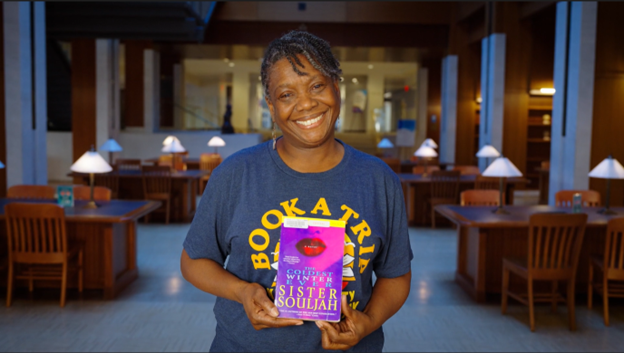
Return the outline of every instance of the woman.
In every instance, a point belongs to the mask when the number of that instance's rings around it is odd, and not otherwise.
[[[259,145],[240,151],[224,161],[211,176],[184,244],[180,266],[184,277],[198,288],[218,297],[214,310],[218,326],[210,351],[318,351],[322,349],[364,351],[381,351],[384,339],[381,325],[402,306],[409,293],[411,253],[402,190],[397,176],[379,159],[358,151],[334,138],[334,127],[340,111],[339,79],[342,72],[327,42],[306,32],[293,31],[272,42],[267,49],[262,65],[261,76],[267,102],[273,121],[283,132],[283,137]],[[343,263],[342,304],[344,319],[338,324],[278,318],[279,313],[273,302],[281,218],[286,215],[343,220],[347,222]],[[374,287],[372,283],[373,271],[377,279]],[[227,257],[227,269],[223,267]]]

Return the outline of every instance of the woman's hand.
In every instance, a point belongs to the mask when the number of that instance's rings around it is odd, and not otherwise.
[[[278,310],[272,301],[268,297],[265,289],[260,285],[256,283],[245,283],[239,290],[237,294],[254,329],[259,330],[267,328],[273,328],[297,325],[303,325],[303,321],[294,319],[283,319],[277,318],[279,314]]]
[[[324,321],[315,321],[322,333],[322,347],[327,350],[346,350],[354,346],[363,338],[371,332],[372,322],[371,318],[365,313],[353,309],[348,305],[346,295],[342,295],[342,299],[341,310],[345,318],[338,323],[332,323]]]

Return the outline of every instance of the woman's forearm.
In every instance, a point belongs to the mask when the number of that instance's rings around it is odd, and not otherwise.
[[[373,288],[371,298],[363,312],[371,319],[371,324],[366,333],[367,335],[378,329],[386,321],[396,313],[403,305],[409,295],[411,279],[411,271],[406,274],[395,278],[378,278]]]
[[[234,301],[241,303],[241,299],[239,296],[243,287],[249,284],[249,283],[238,278],[226,270],[215,261],[207,259],[191,259],[184,249],[181,256],[181,271],[184,278],[199,289],[208,293]]]

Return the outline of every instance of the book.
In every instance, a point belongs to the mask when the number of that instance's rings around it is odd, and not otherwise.
[[[342,221],[297,217],[283,217],[281,228],[276,287],[275,305],[278,309],[280,318],[292,318],[304,320],[320,320],[334,322],[340,322],[341,310],[342,272],[344,249],[344,235],[346,223]]]
[[[73,186],[64,186],[62,185],[57,187],[57,201],[60,206],[65,207],[74,207],[74,199]]]

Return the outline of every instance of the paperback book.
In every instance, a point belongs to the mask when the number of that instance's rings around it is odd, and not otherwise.
[[[60,185],[62,186],[57,186],[57,200],[59,205],[63,207],[74,207],[74,201],[73,186],[69,185],[70,186],[64,186]]]
[[[281,229],[275,304],[279,311],[279,318],[292,318],[304,320],[320,320],[334,322],[339,322],[341,314],[341,293],[345,222],[343,221],[296,217],[283,217]]]

